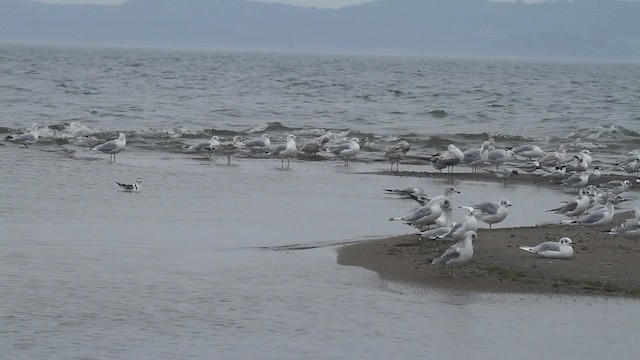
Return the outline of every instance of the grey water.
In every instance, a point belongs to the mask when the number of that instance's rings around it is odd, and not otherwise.
[[[477,145],[491,135],[506,146],[533,140],[549,150],[565,143],[572,152],[588,147],[601,164],[637,151],[640,78],[637,64],[576,63],[478,59],[446,59],[275,53],[243,53],[191,50],[56,47],[4,45],[0,47],[0,134],[22,131],[37,122],[42,128],[40,141],[26,149],[4,141],[0,142],[0,350],[5,358],[54,359],[85,358],[131,359],[186,358],[338,359],[351,358],[525,358],[635,358],[640,349],[637,301],[624,299],[441,291],[381,280],[374,272],[336,264],[336,249],[346,243],[415,232],[404,224],[386,221],[417,208],[412,202],[383,194],[382,189],[421,185],[430,195],[442,193],[446,180],[374,175],[389,165],[378,161],[385,147],[404,136],[412,142],[415,154],[430,154],[453,142],[463,148]],[[277,143],[293,132],[302,140],[331,132],[336,142],[354,136],[370,140],[349,168],[325,153],[312,161],[299,158],[282,170],[279,160],[259,154],[234,156],[229,166],[223,156],[186,153],[181,146],[213,135],[255,137],[268,132]],[[456,205],[505,197],[515,205],[501,227],[520,226],[558,220],[558,216],[544,211],[567,195],[566,189],[454,180]],[[110,164],[108,155],[89,151],[95,144],[115,137],[119,131],[128,134],[127,148]],[[133,182],[138,177],[143,180],[141,193],[122,193],[113,181]],[[428,165],[400,165],[408,170],[432,171]]]

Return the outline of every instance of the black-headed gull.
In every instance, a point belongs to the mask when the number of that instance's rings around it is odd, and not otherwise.
[[[389,221],[403,221],[407,224],[415,227],[421,230],[423,230],[431,225],[435,224],[436,220],[442,215],[443,211],[450,208],[451,206],[450,200],[444,199],[445,200],[434,202],[430,202],[426,205],[421,207],[409,216],[389,218]]]
[[[586,194],[589,192],[585,189],[581,189],[578,196],[573,198],[566,202],[563,206],[557,208],[546,210],[550,212],[554,212],[558,214],[562,214],[573,219],[574,217],[578,217],[587,211],[591,205],[590,201],[590,197]]]
[[[27,149],[31,144],[37,143],[39,137],[38,128],[39,128],[37,124],[33,124],[31,127],[29,132],[21,134],[17,134],[7,135],[6,139],[15,143],[24,145]]]
[[[114,180],[116,183],[123,191],[128,192],[139,192],[141,189],[141,180],[142,179],[138,178],[135,183],[131,184],[120,183],[120,182]]]
[[[530,252],[544,258],[563,259],[567,259],[572,257],[574,251],[572,245],[572,240],[567,237],[563,237],[556,242],[552,241],[544,242],[534,247],[524,246],[520,246],[519,248],[528,252]]]

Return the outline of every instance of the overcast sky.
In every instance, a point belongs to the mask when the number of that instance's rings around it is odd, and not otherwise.
[[[375,0],[256,0],[258,1],[287,3],[288,4],[304,6],[313,6],[320,7],[335,8],[350,5],[358,4]],[[43,2],[54,4],[120,4],[126,0],[39,0]]]
[[[344,6],[358,4],[378,0],[258,0],[256,1],[275,2],[285,3],[289,4],[303,6],[312,6],[326,8],[336,8]],[[126,0],[39,0],[43,2],[54,4],[120,4]],[[546,0],[526,0],[523,2],[537,2],[544,1]],[[496,1],[514,1],[512,0],[493,0]]]

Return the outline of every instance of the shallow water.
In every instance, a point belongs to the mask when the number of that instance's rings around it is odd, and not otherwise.
[[[412,210],[415,204],[383,193],[380,189],[421,184],[430,195],[442,192],[443,181],[361,174],[379,169],[374,165],[358,164],[347,169],[336,162],[293,162],[289,170],[280,170],[280,161],[240,159],[231,167],[188,155],[157,157],[145,153],[121,152],[117,164],[110,164],[104,155],[77,161],[57,152],[0,146],[1,157],[10,161],[2,186],[2,252],[0,259],[3,281],[1,351],[11,358],[211,358],[259,357],[264,358],[415,358],[430,352],[449,359],[464,356],[507,358],[516,350],[526,359],[567,354],[594,359],[610,354],[612,342],[620,358],[629,358],[638,351],[635,309],[637,301],[628,300],[443,292],[383,281],[370,271],[336,265],[335,243],[412,232],[407,226],[386,219]],[[502,226],[514,226],[555,219],[541,210],[559,194],[555,190],[477,182],[456,182],[462,193],[454,198],[454,205],[500,195],[516,204]],[[139,194],[120,192],[111,179],[125,180],[142,177],[144,186]],[[297,244],[318,248],[296,251],[278,246]],[[540,205],[517,206],[532,195],[540,201]],[[453,217],[463,215],[457,208]]]
[[[233,158],[229,167],[223,158],[208,160],[199,154],[184,154],[181,145],[220,131],[223,135],[297,132],[302,138],[317,136],[323,127],[342,134],[373,135],[381,145],[362,152],[361,159],[379,159],[379,148],[407,132],[423,138],[422,121],[414,117],[422,111],[441,108],[443,104],[420,105],[378,86],[356,70],[360,67],[389,81],[397,81],[388,65],[405,75],[417,72],[415,60],[319,58],[325,68],[353,71],[347,83],[329,82],[331,91],[320,89],[331,78],[318,71],[313,94],[304,95],[297,75],[287,80],[286,64],[319,64],[308,56],[225,54],[214,67],[202,53],[91,49],[14,51],[3,46],[2,55],[16,60],[1,62],[2,77],[22,84],[1,85],[6,112],[0,122],[3,132],[13,132],[35,121],[45,126],[42,141],[26,150],[0,141],[0,276],[2,287],[0,306],[0,351],[6,358],[53,359],[83,358],[136,359],[214,358],[413,359],[426,356],[445,358],[574,358],[597,359],[612,356],[630,360],[639,352],[637,300],[436,291],[383,280],[368,270],[336,265],[336,247],[346,242],[415,232],[411,228],[387,218],[407,214],[417,207],[413,202],[382,193],[382,189],[422,186],[430,196],[442,193],[447,180],[374,175],[389,164],[355,161],[348,169],[326,155],[323,161],[293,161],[289,169],[282,170],[278,159],[259,157]],[[544,211],[571,195],[561,189],[453,180],[462,193],[453,197],[454,206],[507,197],[515,206],[500,227],[519,226],[559,220],[559,216]],[[608,126],[589,142],[602,142],[613,155],[613,138],[620,136],[623,151],[633,151],[635,105],[625,101],[622,110],[612,112]],[[426,153],[452,139],[475,144],[491,130],[476,122],[469,138],[461,135],[455,121],[442,137],[424,141],[415,151]],[[121,131],[128,133],[129,143],[113,165],[107,155],[88,151],[94,145]],[[462,112],[466,91],[451,83],[461,94],[435,96]],[[142,177],[142,193],[121,193],[113,180],[132,182]],[[488,61],[482,69],[532,71],[530,66]],[[265,57],[279,74],[243,71]],[[194,69],[202,69],[202,62],[219,73],[202,82]],[[528,96],[532,108],[544,107],[545,98],[532,91]],[[428,125],[448,124],[459,115],[432,118]],[[391,103],[404,122],[387,121]],[[531,131],[525,120],[509,139]],[[369,99],[335,93],[340,87],[352,95],[370,92]],[[561,67],[586,76],[585,65]],[[226,87],[209,86],[213,78],[227,80]],[[430,171],[430,166],[406,166],[404,170]],[[616,85],[636,81],[614,75]],[[222,71],[234,64],[244,70],[236,72]],[[485,121],[489,128],[500,128],[500,122]],[[454,208],[453,219],[462,218],[462,210]],[[617,98],[626,99],[633,94],[622,91]],[[475,109],[459,118],[474,118]],[[607,110],[601,102],[590,109]],[[479,71],[478,83],[488,75]],[[571,74],[557,80],[564,85]],[[599,95],[597,86],[587,87]],[[573,143],[580,137],[563,139]]]

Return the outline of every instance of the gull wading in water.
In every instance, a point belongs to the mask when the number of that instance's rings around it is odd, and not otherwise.
[[[544,258],[561,259],[567,259],[572,257],[574,251],[572,245],[572,240],[567,237],[563,237],[556,242],[550,241],[544,242],[534,247],[522,246],[518,247],[521,249],[535,254],[539,256]]]
[[[125,184],[114,180],[116,183],[123,191],[128,192],[139,192],[141,189],[141,180],[139,177],[134,184]]]
[[[357,154],[360,150],[359,139],[355,138],[351,138],[348,143],[337,145],[328,149],[328,151],[335,155],[337,157],[344,159],[344,165],[347,166],[349,165],[349,159]]]
[[[243,142],[244,146],[250,150],[255,151],[265,150],[269,148],[271,144],[270,138],[268,134],[262,134],[260,139],[255,139]]]
[[[452,173],[454,166],[460,164],[464,158],[464,155],[461,150],[454,145],[449,144],[447,150],[443,152],[432,157],[431,161],[434,167],[440,171],[446,168],[448,169],[448,173]]]
[[[199,142],[195,144],[190,145],[186,145],[183,147],[189,151],[201,151],[205,150],[208,151],[208,155],[209,159],[211,156],[210,152],[216,149],[216,147],[220,145],[219,137],[217,136],[213,136],[208,140]]]
[[[473,243],[477,238],[477,234],[473,231],[469,231],[463,235],[463,240],[462,240],[448,248],[441,256],[432,260],[432,264],[445,265],[453,268],[453,277],[456,278],[456,268],[468,263],[472,259],[474,250],[473,249]]]
[[[396,165],[396,171],[399,171],[399,167],[400,161],[404,159],[406,155],[401,145],[398,144],[392,147],[391,147],[385,152],[384,157],[386,159],[391,162],[391,171],[393,171],[393,166],[395,162]]]
[[[573,219],[574,217],[578,217],[588,210],[590,205],[590,199],[587,195],[587,189],[581,189],[578,196],[567,201],[563,206],[554,209],[546,210],[550,212],[552,211],[558,214],[562,214]]]
[[[286,138],[286,144],[281,144],[275,147],[271,153],[271,155],[277,156],[281,156],[281,168],[284,168],[284,160],[287,159],[287,167],[291,166],[290,165],[290,157],[297,153],[297,148],[295,140],[296,136],[292,134],[288,134]]]
[[[223,153],[227,155],[227,165],[231,164],[231,155],[239,150],[243,146],[242,142],[242,138],[239,136],[234,136],[232,141],[228,141],[222,142],[218,145],[216,149]]]
[[[39,136],[38,132],[38,128],[39,128],[37,124],[33,124],[31,127],[29,132],[23,134],[19,134],[7,135],[6,139],[15,143],[24,145],[26,149],[32,144],[37,143]]]
[[[99,151],[105,153],[110,154],[110,158],[115,164],[116,160],[116,154],[122,151],[126,146],[126,138],[124,133],[119,133],[118,139],[108,141],[102,144],[98,145],[91,149],[93,151]]]

